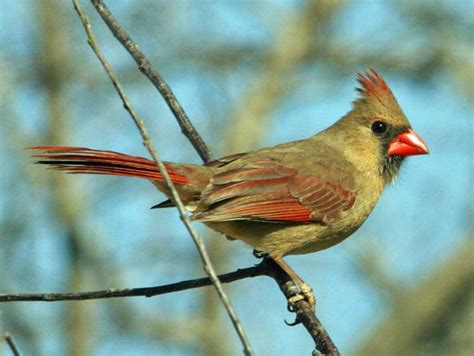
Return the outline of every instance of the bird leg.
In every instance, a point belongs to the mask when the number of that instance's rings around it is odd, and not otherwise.
[[[314,310],[316,302],[315,300],[314,293],[311,287],[305,282],[299,276],[282,258],[272,258],[292,279],[298,287],[300,289],[300,293],[293,296],[289,298],[288,302],[290,307],[294,306],[298,302],[302,300],[306,300]]]

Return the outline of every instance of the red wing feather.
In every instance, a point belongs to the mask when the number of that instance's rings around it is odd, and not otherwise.
[[[259,201],[251,202],[243,202],[241,205],[240,202],[235,202],[229,206],[223,205],[201,214],[201,217],[193,216],[196,220],[205,221],[221,221],[244,220],[260,220],[278,222],[311,222],[312,209],[304,206],[294,199],[282,199],[280,200]]]
[[[217,221],[250,220],[274,222],[285,222],[308,223],[317,221],[324,222],[331,222],[337,219],[342,211],[349,209],[355,201],[355,195],[351,192],[347,191],[337,184],[324,181],[315,176],[300,175],[297,170],[282,166],[272,161],[264,161],[255,163],[248,167],[244,167],[216,174],[211,180],[210,184],[201,195],[201,204],[192,219],[203,221]]]

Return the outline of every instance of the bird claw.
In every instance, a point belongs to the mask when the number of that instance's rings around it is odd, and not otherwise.
[[[299,286],[300,290],[299,293],[295,294],[288,298],[288,303],[287,308],[289,312],[296,312],[295,306],[299,302],[305,300],[311,307],[312,311],[316,310],[315,309],[315,300],[314,293],[311,287],[308,284],[304,283]],[[294,321],[290,323],[284,319],[285,324],[289,326],[295,326],[301,323],[298,314]]]
[[[304,300],[310,305],[312,310],[314,311],[315,309],[315,305],[316,303],[314,293],[312,289],[308,284],[304,283],[299,286],[300,290],[300,292],[288,298],[288,309],[290,312],[294,312],[295,310],[294,308],[296,304],[297,303],[303,300]]]
[[[301,292],[301,293],[306,301],[309,303],[313,311],[315,310],[316,302],[316,301],[313,290],[308,284],[304,283],[300,286]]]
[[[293,322],[291,322],[291,323],[285,320],[284,321],[286,325],[291,327],[294,326],[295,326],[301,323],[301,322],[297,316]]]
[[[306,299],[302,292],[288,298],[288,309],[290,312],[294,312],[294,306],[299,302]]]

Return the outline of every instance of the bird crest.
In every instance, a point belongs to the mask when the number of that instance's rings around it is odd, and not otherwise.
[[[363,72],[357,74],[357,79],[361,86],[356,89],[362,96],[363,99],[367,99],[372,98],[380,100],[384,100],[388,97],[394,97],[389,87],[381,76],[373,69],[369,68],[367,71]]]
[[[355,111],[356,110],[362,110],[362,114],[380,115],[383,117],[391,117],[396,121],[406,123],[407,120],[394,95],[385,80],[373,69],[369,68],[366,71],[357,73],[357,80],[360,86],[355,90],[361,95],[353,101]]]

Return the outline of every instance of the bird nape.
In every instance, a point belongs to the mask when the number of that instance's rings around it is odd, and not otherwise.
[[[413,130],[389,87],[380,75],[372,69],[357,76],[359,97],[354,101],[352,110],[328,128],[308,138],[250,152],[232,155],[203,165],[169,162],[165,162],[165,166],[186,208],[191,212],[193,220],[202,222],[233,240],[241,240],[255,249],[272,257],[298,284],[305,298],[314,303],[311,291],[303,281],[282,259],[285,255],[310,253],[330,247],[342,241],[358,229],[371,213],[385,186],[395,178],[405,157],[429,153],[427,146]],[[154,161],[148,159],[115,152],[78,147],[44,146],[31,148],[37,162],[68,173],[114,175],[148,179],[162,192],[169,197],[170,193]],[[167,207],[173,204],[162,204]]]

